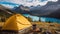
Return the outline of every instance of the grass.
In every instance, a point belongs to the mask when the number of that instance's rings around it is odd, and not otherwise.
[[[43,32],[47,30],[51,31],[53,34],[55,34],[53,33],[57,30],[60,30],[60,24],[56,23],[51,23],[39,22],[31,22],[31,24],[36,24],[37,26],[37,28],[42,28],[43,30]],[[0,27],[1,27],[5,24],[3,22],[0,22]]]

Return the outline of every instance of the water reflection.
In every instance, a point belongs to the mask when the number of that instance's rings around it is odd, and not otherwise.
[[[43,22],[55,22],[60,23],[60,19],[53,18],[43,17],[34,16],[27,14],[22,14],[26,17],[28,17],[32,18],[32,21],[39,21],[39,20]]]

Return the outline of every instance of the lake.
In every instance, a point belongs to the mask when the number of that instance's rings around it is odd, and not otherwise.
[[[60,19],[55,18],[43,17],[33,16],[29,14],[23,14],[23,16],[28,17],[29,17],[33,20],[31,21],[39,21],[39,20],[43,22],[50,22],[55,23],[57,23],[55,22],[60,23]]]

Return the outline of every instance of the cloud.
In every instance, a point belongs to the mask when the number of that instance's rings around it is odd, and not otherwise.
[[[45,5],[50,1],[55,2],[59,0],[43,0],[43,3],[42,0],[0,0],[0,1],[9,2],[16,3],[17,4],[21,4],[25,6],[33,6],[31,5],[35,6],[39,5],[44,6]]]
[[[57,2],[59,0],[47,0],[50,1]]]

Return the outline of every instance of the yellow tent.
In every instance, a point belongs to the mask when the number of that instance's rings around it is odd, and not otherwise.
[[[11,16],[5,23],[2,28],[2,30],[21,30],[25,28],[27,28],[31,26],[31,24],[26,18],[19,14],[18,14]]]

